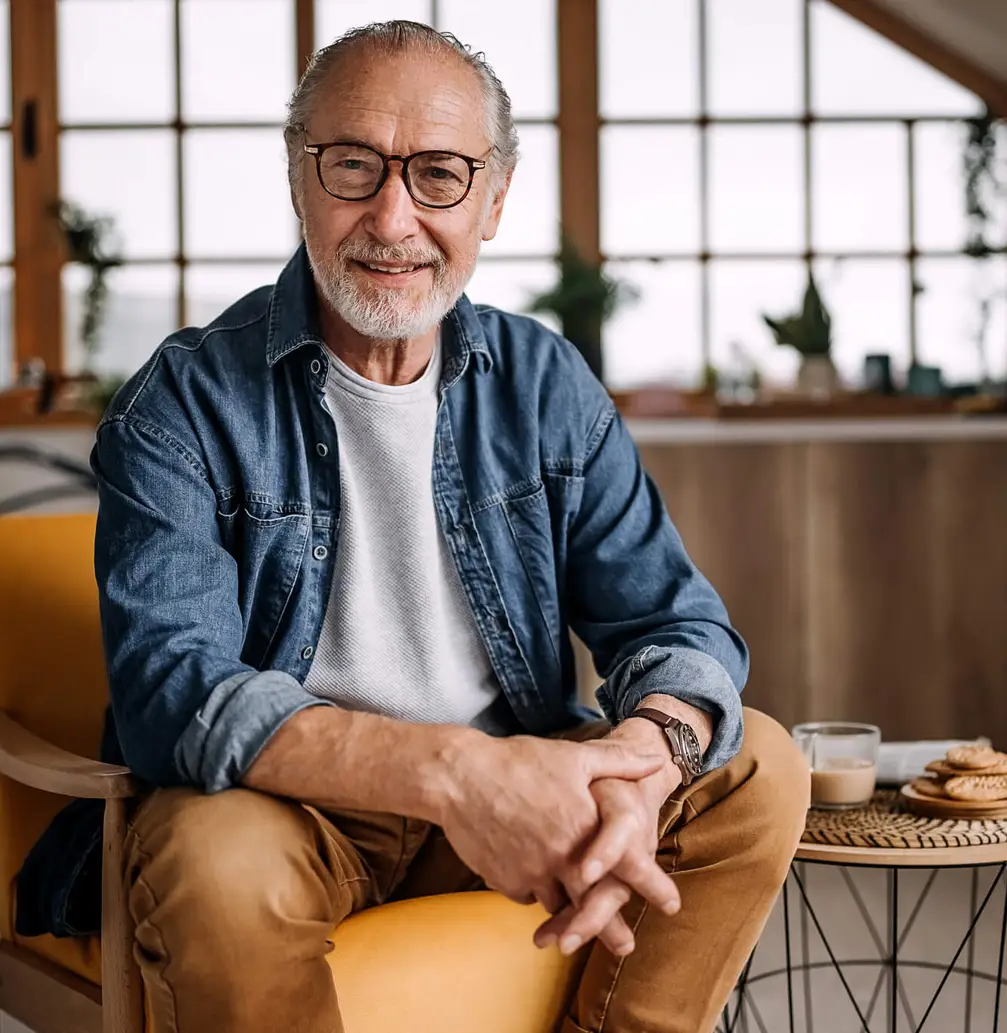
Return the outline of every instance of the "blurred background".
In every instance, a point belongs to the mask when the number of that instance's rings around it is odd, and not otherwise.
[[[85,368],[80,329],[88,266],[60,262],[60,240],[46,206],[57,195],[108,221],[102,243],[124,263],[107,273],[108,306],[92,366],[98,373],[125,374],[136,369],[164,336],[179,325],[205,323],[237,296],[273,279],[297,243],[297,226],[288,203],[280,125],[305,52],[360,23],[396,16],[432,23],[484,52],[513,97],[523,153],[499,237],[488,245],[469,292],[473,299],[523,311],[532,295],[555,285],[562,231],[587,258],[639,293],[618,306],[602,330],[605,380],[617,392],[656,382],[696,388],[711,378],[787,385],[796,375],[799,355],[776,345],[761,316],[798,308],[810,268],[833,319],[833,360],[847,386],[863,384],[865,355],[888,354],[896,381],[915,363],[939,369],[946,384],[973,384],[1007,377],[1007,258],[1003,253],[1006,197],[996,187],[1007,150],[1004,128],[990,127],[984,173],[972,184],[969,143],[988,107],[1007,98],[1007,17],[996,0],[861,3],[808,0],[609,0],[557,4],[556,0],[509,0],[505,18],[496,4],[459,0],[3,0],[0,17],[0,387],[9,386],[35,355],[66,373]],[[23,154],[24,102],[35,97],[36,157]],[[45,341],[34,345],[26,322],[45,312]],[[965,254],[978,231],[992,253]],[[970,211],[970,187],[976,188],[984,219]]]

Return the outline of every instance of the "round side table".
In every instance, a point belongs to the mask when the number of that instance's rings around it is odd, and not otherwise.
[[[810,978],[815,969],[834,969],[860,1024],[848,1027],[854,1033],[954,1033],[949,1028],[938,1029],[930,1018],[936,1003],[952,975],[966,979],[965,1013],[961,1033],[979,1033],[972,1016],[973,987],[976,980],[995,985],[991,1031],[998,1033],[1007,932],[1007,820],[969,821],[916,817],[903,809],[896,791],[881,790],[866,808],[845,812],[810,811],[805,833],[782,891],[785,965],[752,975],[753,951],[715,1033],[778,1033],[779,1027],[769,1030],[750,999],[750,989],[757,983],[772,979],[786,980],[788,1033],[814,1033]],[[905,956],[901,950],[940,870],[968,869],[972,872],[968,927],[948,965]],[[874,942],[875,958],[839,958],[827,936],[808,887],[808,865],[836,866]],[[975,968],[975,929],[1003,883],[996,973]],[[887,874],[884,925],[879,929],[850,873],[857,869],[883,869]],[[931,969],[941,973],[937,988],[919,1016],[914,1015],[900,974],[907,969]],[[867,1006],[857,1001],[844,970],[869,966],[879,972]],[[908,909],[898,890],[900,871],[930,870],[917,898]],[[803,1028],[795,1025],[794,982],[803,979],[805,1012]],[[809,940],[813,928],[829,960],[810,961]],[[995,867],[991,884],[979,900],[979,871]],[[797,910],[798,944],[794,944],[791,910]],[[878,1008],[884,983],[888,985],[883,1009]]]

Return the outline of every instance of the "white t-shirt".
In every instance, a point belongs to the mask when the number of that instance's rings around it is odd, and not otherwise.
[[[431,723],[490,724],[489,711],[501,691],[435,514],[432,490],[432,466],[441,366],[440,341],[422,378],[404,386],[386,386],[365,379],[332,354],[324,395],[337,429],[341,488],[341,515],[335,571],[321,634],[305,684],[307,691],[347,708],[374,712],[410,721]]]

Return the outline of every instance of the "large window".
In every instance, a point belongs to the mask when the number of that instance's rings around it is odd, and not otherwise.
[[[797,357],[774,344],[760,317],[796,309],[810,268],[834,315],[836,360],[847,380],[856,384],[866,352],[889,352],[902,370],[913,360],[941,366],[950,381],[1007,373],[1007,257],[969,258],[962,166],[965,120],[982,111],[979,99],[822,0],[510,0],[505,8],[466,0],[0,0],[0,387],[9,384],[16,365],[41,356],[50,368],[79,370],[83,269],[61,265],[59,241],[47,208],[58,195],[113,219],[125,263],[113,272],[97,370],[128,374],[175,326],[204,323],[247,290],[272,281],[297,244],[298,228],[289,205],[281,124],[301,58],[352,26],[396,16],[426,21],[485,51],[515,101],[522,153],[498,238],[488,244],[468,291],[473,298],[516,311],[555,279],[561,211],[569,234],[643,295],[606,326],[606,379],[617,389],[657,380],[696,383],[708,363],[728,372],[755,363],[768,379],[789,380]],[[598,7],[598,135],[595,130],[594,63],[581,44],[594,2]],[[1007,220],[1001,198],[989,243],[1003,245]],[[25,157],[29,137],[39,145],[35,158]],[[26,101],[39,101],[29,126]],[[600,204],[594,194],[597,152]]]
[[[797,309],[810,267],[834,316],[836,364],[849,382],[857,383],[865,353],[888,352],[903,371],[912,359],[942,367],[949,380],[977,379],[982,369],[978,343],[983,298],[991,299],[986,338],[991,373],[1007,371],[1006,264],[1003,255],[978,261],[962,253],[968,237],[961,166],[966,118],[981,113],[980,100],[822,0],[600,0],[601,244],[611,273],[640,287],[641,301],[615,317],[606,332],[606,375],[613,388],[660,380],[696,383],[707,361],[723,371],[740,370],[752,362],[771,380],[792,377],[797,358],[774,344],[760,317]]]

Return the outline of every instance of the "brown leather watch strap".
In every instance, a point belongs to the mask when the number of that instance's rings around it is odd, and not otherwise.
[[[681,772],[683,786],[688,786],[700,773],[700,767],[696,764],[690,763],[690,759],[682,741],[680,729],[687,728],[692,737],[696,739],[694,730],[679,719],[654,708],[640,707],[633,711],[630,716],[646,719],[660,726],[665,733],[672,755],[672,760]]]

